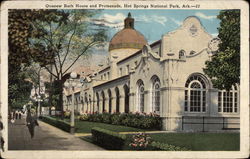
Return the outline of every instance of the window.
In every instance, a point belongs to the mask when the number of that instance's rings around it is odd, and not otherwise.
[[[190,50],[190,55],[194,55],[196,52],[192,50],[191,52]]]
[[[185,51],[184,50],[180,50],[179,53],[179,59],[181,59],[185,58]]]
[[[119,75],[122,76],[122,68],[120,68],[119,71]]]
[[[106,80],[106,73],[104,73],[104,80]]]
[[[135,62],[135,67],[136,67],[138,63],[137,62],[136,60]]]
[[[107,77],[109,81],[110,78],[110,72],[107,72]]]
[[[204,81],[205,81],[201,76],[197,75],[192,75],[187,81],[185,85],[186,89],[185,92],[185,96],[184,111],[189,112],[206,112],[206,85]]]
[[[103,80],[103,75],[101,75],[101,80]]]
[[[232,86],[232,89],[228,91],[224,90],[220,90],[218,93],[218,112],[231,113],[237,113],[238,111],[238,94],[237,87]]]
[[[137,103],[138,111],[140,112],[144,112],[144,86],[143,81],[139,80],[137,83],[138,88],[137,89]]]
[[[152,112],[159,114],[160,108],[160,82],[158,77],[154,76],[153,75],[152,82]]]
[[[130,70],[129,66],[130,65],[125,66],[127,67],[127,73],[128,75]]]
[[[78,99],[78,103],[82,102],[81,101],[81,98],[79,93]]]

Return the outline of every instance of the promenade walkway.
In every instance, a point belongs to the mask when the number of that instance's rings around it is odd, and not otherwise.
[[[27,126],[25,124],[25,117],[22,119],[16,120],[15,123],[9,123],[9,125],[8,132],[9,130],[8,138],[9,142],[8,149],[11,150],[88,150],[105,150],[95,145],[88,142],[82,140],[75,136],[61,130],[43,122],[39,121],[39,126],[35,127],[35,135],[33,139],[31,139]]]

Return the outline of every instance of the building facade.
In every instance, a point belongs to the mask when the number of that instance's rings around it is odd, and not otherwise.
[[[75,108],[79,113],[106,112],[112,113],[114,112],[127,113],[131,112],[156,113],[162,118],[163,124],[163,130],[176,131],[180,131],[221,130],[225,128],[239,128],[238,122],[239,120],[239,85],[234,85],[230,91],[220,90],[214,88],[211,81],[204,73],[205,63],[218,49],[219,39],[213,37],[206,31],[197,17],[192,16],[185,19],[180,27],[176,30],[163,35],[161,39],[149,45],[143,35],[134,28],[134,20],[129,12],[127,19],[124,20],[124,29],[115,34],[109,44],[109,63],[103,66],[95,72],[84,77],[82,88],[75,92]],[[71,93],[66,93],[64,97],[64,107],[66,111],[71,105]]]

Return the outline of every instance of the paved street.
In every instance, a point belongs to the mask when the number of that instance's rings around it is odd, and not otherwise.
[[[39,126],[35,128],[35,135],[33,139],[31,139],[27,126],[25,124],[25,119],[20,119],[22,120],[16,120],[14,124],[10,123],[9,124],[9,133],[8,137],[9,143],[9,150],[103,150],[103,149],[97,146],[82,140],[72,135],[54,127],[43,122],[39,121]]]

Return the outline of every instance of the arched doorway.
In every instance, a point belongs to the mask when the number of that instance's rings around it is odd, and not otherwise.
[[[88,113],[88,97],[86,96],[88,96],[86,92],[85,94],[85,107],[84,105],[85,109],[85,113]]]
[[[124,103],[125,109],[125,113],[129,113],[129,89],[127,85],[124,85],[123,89],[124,87],[124,96],[125,98]]]
[[[101,111],[99,109],[99,104],[100,98],[99,100],[99,95],[100,94],[96,93],[96,97],[97,107],[97,112]]]
[[[111,113],[112,111],[112,99],[111,90],[109,88],[108,92],[109,100],[109,108],[108,112]]]
[[[115,90],[116,96],[116,112],[120,112],[119,106],[120,104],[120,95],[119,90],[116,86]]]
[[[102,112],[105,112],[105,96],[103,90],[101,94],[102,98]]]
[[[91,112],[92,102],[91,95],[89,95],[89,112]]]

